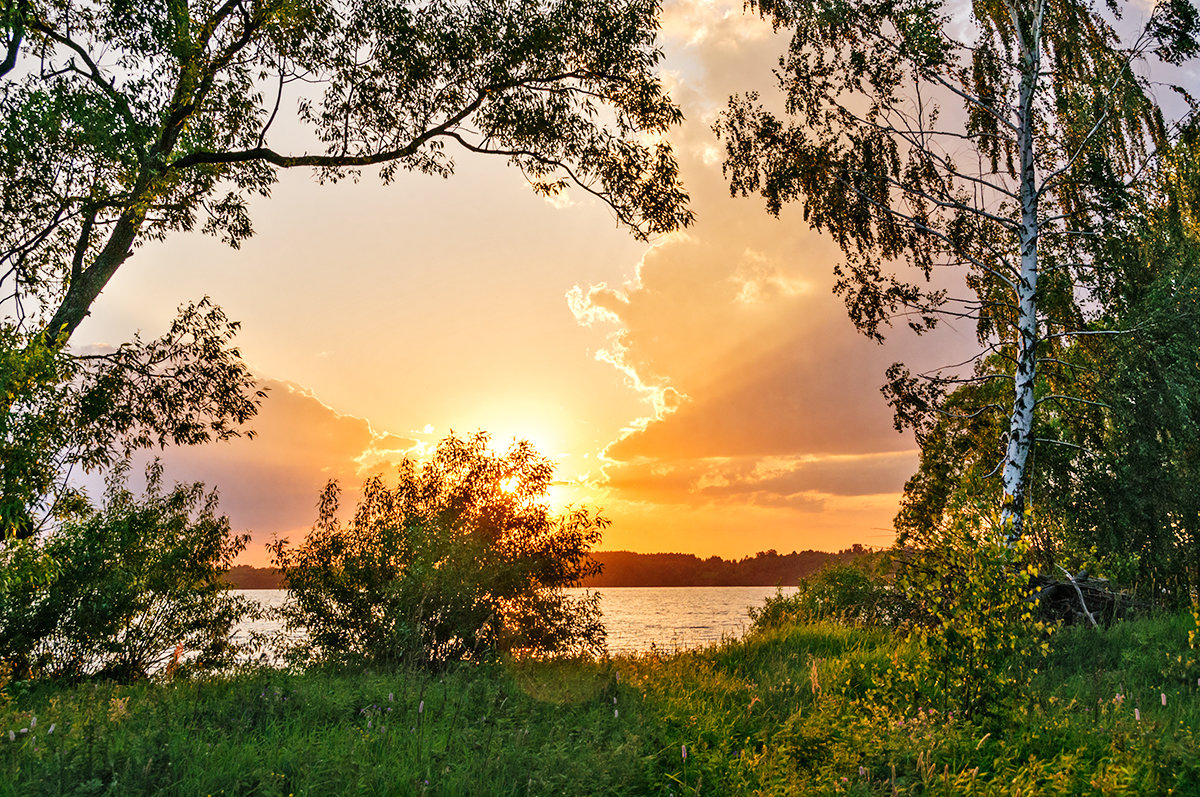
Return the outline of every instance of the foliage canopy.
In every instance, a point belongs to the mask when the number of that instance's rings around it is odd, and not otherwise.
[[[554,465],[525,442],[515,444],[503,455],[490,452],[485,433],[463,439],[452,435],[440,442],[432,458],[420,465],[409,458],[399,469],[397,486],[389,488],[379,476],[369,479],[350,522],[337,520],[339,489],[334,481],[322,492],[318,522],[302,543],[292,548],[285,539],[273,545],[274,558],[290,589],[285,614],[291,629],[303,632],[303,652],[312,657],[437,666],[465,658],[478,659],[500,651],[533,655],[599,653],[605,644],[596,595],[572,598],[562,592],[600,569],[588,556],[608,521],[582,507],[553,516],[546,502]]]
[[[1074,570],[1090,566],[1154,602],[1186,603],[1200,578],[1195,542],[1198,534],[1197,455],[1194,432],[1200,413],[1200,131],[1193,127],[1160,156],[1155,179],[1131,197],[1125,212],[1112,218],[1105,259],[1115,287],[1101,307],[1097,326],[1125,330],[1123,334],[1084,336],[1061,349],[1060,367],[1039,376],[1040,396],[1071,394],[1079,401],[1046,401],[1034,430],[1040,439],[1061,443],[1040,447],[1029,490],[1038,497],[1032,530],[1033,553],[1046,565],[1058,559]],[[997,489],[986,480],[986,465],[971,455],[972,450],[992,448],[1004,432],[994,417],[978,414],[965,424],[942,418],[923,434],[921,466],[907,485],[897,527],[906,541],[920,543],[950,510],[968,500],[995,497]],[[964,384],[948,395],[945,407],[956,415],[968,415],[998,399],[996,384]]]
[[[993,449],[972,452],[1002,474],[1003,513],[1014,537],[1021,535],[1029,461],[1036,440],[1035,411],[1046,401],[1070,401],[1073,397],[1038,395],[1038,373],[1062,369],[1064,346],[1081,336],[1096,334],[1094,304],[1112,296],[1118,276],[1107,261],[1113,216],[1121,214],[1178,129],[1165,119],[1143,67],[1149,61],[1179,63],[1200,51],[1200,15],[1188,0],[1156,3],[1144,29],[1129,36],[1119,7],[1074,0],[998,0],[959,7],[942,2],[758,0],[750,5],[793,36],[777,73],[785,101],[782,115],[763,106],[755,95],[733,98],[717,129],[726,140],[726,169],[733,193],[761,193],[773,214],[789,201],[802,200],[806,221],[834,237],[846,258],[834,271],[851,318],[866,335],[881,341],[883,328],[899,317],[920,334],[944,319],[972,319],[982,348],[973,371],[913,375],[898,363],[889,373],[888,391],[900,426],[915,426],[919,434],[937,422],[946,390],[962,383],[1005,383],[1008,394],[960,415],[963,421],[986,415],[1002,416],[1001,462]]]
[[[571,183],[597,195],[639,236],[666,231],[690,220],[669,146],[649,140],[681,119],[655,74],[658,6],[653,0],[473,0],[469,2],[387,0],[204,0],[193,2],[98,0],[4,0],[0,13],[0,42],[8,55],[0,68],[0,280],[14,313],[55,345],[75,330],[102,289],[138,243],[198,227],[235,247],[254,231],[246,208],[250,196],[269,193],[280,168],[313,167],[322,179],[335,180],[376,165],[387,182],[403,169],[447,176],[454,172],[453,150],[498,156],[520,168],[537,191],[553,194]],[[284,151],[273,142],[294,135],[302,127],[317,153]],[[285,118],[293,129],[280,133],[275,124]]]

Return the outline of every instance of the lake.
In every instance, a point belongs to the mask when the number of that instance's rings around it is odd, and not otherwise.
[[[608,649],[612,654],[648,652],[651,648],[668,652],[700,647],[719,641],[724,637],[741,637],[749,627],[748,607],[760,605],[776,591],[775,587],[750,586],[746,587],[609,587],[587,591],[600,592],[600,604],[608,634]],[[285,590],[237,590],[239,594],[270,607],[280,606],[286,595]],[[255,623],[245,628],[271,632],[277,630],[279,623]],[[784,594],[792,594],[796,588],[784,588]],[[580,594],[586,590],[566,590],[570,594]]]

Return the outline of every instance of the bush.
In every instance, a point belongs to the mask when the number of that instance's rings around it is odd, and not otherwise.
[[[1028,584],[1034,569],[1025,565],[1028,542],[1009,543],[999,523],[988,523],[979,515],[963,514],[930,533],[923,548],[912,550],[898,573],[897,584],[913,604],[912,630],[919,644],[919,656],[900,674],[925,704],[940,703],[942,710],[968,715],[990,715],[1007,706],[1028,684],[1038,659],[1048,653],[1048,626],[1035,619],[1036,604]]]
[[[801,579],[796,593],[784,596],[781,592],[768,599],[761,608],[751,608],[750,615],[755,629],[763,630],[787,625],[827,621],[858,625],[894,625],[907,615],[907,606],[904,597],[895,587],[891,573],[891,558],[883,553],[862,555],[850,562],[831,563],[810,576]]]
[[[562,592],[600,569],[588,555],[608,521],[582,508],[552,517],[544,500],[553,475],[553,464],[522,441],[502,456],[489,452],[487,435],[480,433],[464,440],[452,435],[440,442],[432,459],[420,466],[410,459],[400,467],[398,485],[389,489],[378,476],[368,480],[353,518],[346,525],[337,520],[339,486],[332,481],[321,496],[318,521],[302,544],[292,549],[285,540],[274,545],[274,558],[290,591],[284,614],[288,628],[303,639],[295,652],[308,659],[352,659],[388,664],[436,665],[503,652],[531,655],[599,653],[605,639],[596,597],[570,598]]]
[[[231,535],[228,518],[216,515],[217,494],[204,492],[203,484],[178,485],[164,495],[161,468],[157,461],[149,465],[144,496],[136,499],[124,486],[124,472],[120,470],[109,480],[109,496],[103,508],[62,524],[43,540],[6,540],[0,548],[0,625],[0,658],[15,674],[77,678],[96,675],[128,680],[146,677],[174,659],[173,673],[230,665],[238,649],[232,642],[232,627],[250,613],[249,603],[231,594],[221,576],[245,545],[247,536]]]

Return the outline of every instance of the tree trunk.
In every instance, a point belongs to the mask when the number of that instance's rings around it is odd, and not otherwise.
[[[1036,360],[1038,341],[1038,319],[1036,293],[1039,269],[1038,254],[1039,221],[1038,216],[1039,197],[1034,147],[1035,100],[1040,68],[1040,44],[1041,10],[1040,6],[1027,33],[1017,28],[1024,41],[1018,115],[1018,144],[1020,163],[1020,187],[1021,219],[1018,229],[1020,272],[1016,287],[1017,310],[1016,367],[1014,378],[1014,399],[1002,476],[1004,496],[1001,518],[1009,541],[1014,542],[1023,534],[1027,464],[1033,441],[1033,421],[1035,404]]]

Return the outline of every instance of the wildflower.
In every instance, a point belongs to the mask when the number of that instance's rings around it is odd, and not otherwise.
[[[111,722],[115,722],[129,716],[128,703],[131,697],[127,696],[122,698],[112,697],[110,701],[108,717]]]
[[[1161,693],[1161,704],[1165,707],[1167,703],[1167,697],[1165,693]]]
[[[1136,708],[1134,712],[1135,716],[1135,720],[1140,722],[1140,709]]]
[[[681,746],[681,749],[682,759],[685,760],[687,759],[687,751],[686,744],[685,744]]]
[[[613,704],[616,705],[617,703],[617,699],[615,695],[612,699]]]
[[[31,729],[36,727],[36,725],[37,721],[36,716],[32,716],[30,721],[30,725],[29,726]],[[1164,696],[1164,706],[1165,704],[1165,694]]]
[[[848,778],[844,776],[841,778],[841,782],[844,783],[848,783]]]
[[[372,725],[372,720],[369,719],[367,724],[367,728],[368,730],[371,729]]]
[[[1119,693],[1115,697],[1113,702],[1120,706],[1124,700],[1124,695]]]
[[[861,777],[865,777],[866,775],[866,771],[865,767],[861,766],[860,765],[858,769],[859,773],[860,778]]]
[[[619,711],[618,709],[614,709],[614,718],[617,718],[618,716]]]
[[[389,691],[388,700],[390,702],[394,702],[394,693],[390,692]]]
[[[53,733],[55,729],[56,725],[55,723],[52,723],[47,733],[47,735],[49,735]]]
[[[418,712],[419,714],[423,714],[424,705],[424,701],[422,699],[419,704]]]

